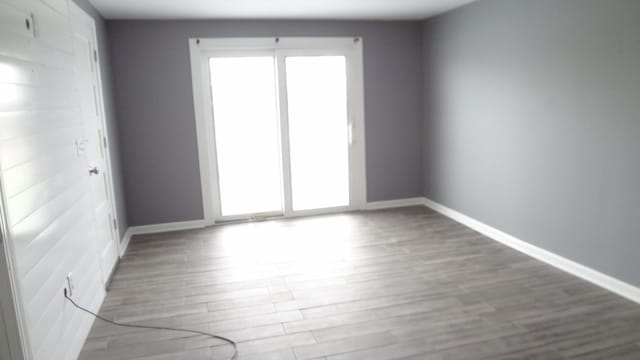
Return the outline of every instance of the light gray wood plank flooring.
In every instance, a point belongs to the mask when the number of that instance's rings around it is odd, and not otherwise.
[[[127,323],[188,328],[213,332],[237,340],[241,359],[334,359],[640,359],[640,306],[504,246],[422,206],[407,208],[220,226],[204,229],[134,237],[117,271],[100,314]],[[96,321],[80,358],[94,360],[227,359],[232,347],[210,338],[179,333],[122,328]]]

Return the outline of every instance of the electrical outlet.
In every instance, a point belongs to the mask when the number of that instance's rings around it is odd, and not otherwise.
[[[73,278],[73,274],[71,273],[69,273],[66,278],[66,285],[65,287],[67,291],[67,295],[70,297],[72,297],[74,293],[75,290]]]

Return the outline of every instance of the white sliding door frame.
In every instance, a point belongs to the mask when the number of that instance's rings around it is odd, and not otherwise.
[[[222,217],[220,211],[220,199],[216,161],[215,130],[213,117],[209,67],[209,58],[213,56],[245,56],[270,54],[276,61],[276,72],[278,88],[278,102],[281,144],[284,200],[282,217],[290,217],[366,209],[365,123],[364,116],[363,62],[362,49],[362,39],[358,37],[309,37],[303,38],[289,37],[271,38],[226,38],[208,39],[192,38],[189,42],[197,135],[204,219],[205,225],[212,225],[218,220],[235,220],[236,218]],[[348,206],[298,211],[293,211],[291,188],[291,173],[289,157],[289,139],[287,110],[286,69],[284,61],[286,56],[345,56],[347,69],[348,123],[350,134],[349,160],[350,168],[349,174],[350,202]]]

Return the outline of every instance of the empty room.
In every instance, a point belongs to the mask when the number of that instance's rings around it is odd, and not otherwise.
[[[473,360],[640,360],[640,0],[0,0],[0,360]]]

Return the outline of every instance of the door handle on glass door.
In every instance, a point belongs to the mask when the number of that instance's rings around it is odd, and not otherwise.
[[[89,168],[89,173],[91,177],[91,175],[95,175],[99,174],[99,170],[98,168],[94,166]]]

